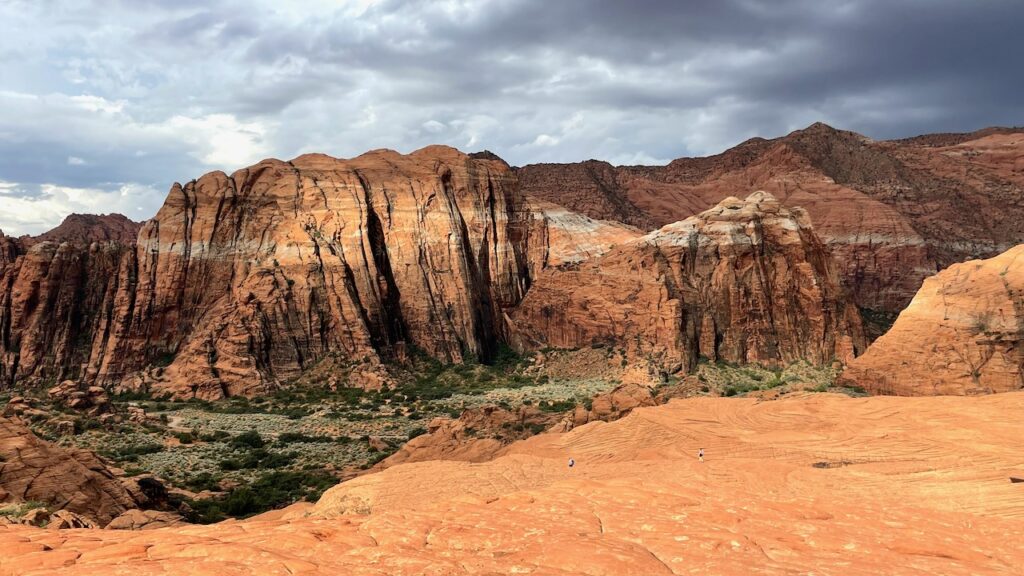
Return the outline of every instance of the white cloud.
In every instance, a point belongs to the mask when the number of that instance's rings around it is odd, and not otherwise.
[[[82,166],[88,164],[83,158],[75,156],[69,156],[67,159],[67,164],[71,166]]]
[[[233,170],[257,162],[270,154],[270,148],[265,139],[267,129],[264,123],[258,121],[241,122],[231,114],[214,114],[199,117],[175,116],[163,123],[142,128],[156,130],[191,146],[190,154],[206,165]]]
[[[547,134],[540,134],[534,139],[533,144],[539,146],[554,146],[558,144],[560,140],[557,138]]]
[[[16,183],[0,182],[0,194],[4,194],[3,209],[0,213],[0,227],[7,235],[37,234],[59,225],[69,213],[121,213],[134,220],[143,220],[151,216],[144,207],[151,203],[153,197],[163,198],[164,194],[150,187],[132,183],[120,185],[113,189],[81,188],[44,184],[39,186],[37,193],[33,194]]]

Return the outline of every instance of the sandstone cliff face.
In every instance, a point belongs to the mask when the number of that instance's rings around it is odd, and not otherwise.
[[[908,308],[902,312],[891,330],[872,344],[863,356],[853,361],[841,375],[841,381],[861,386],[874,393],[905,395],[970,394],[1013,391],[1024,388],[1024,244],[991,259],[956,264],[926,280]]]
[[[37,437],[17,419],[0,418],[0,504],[7,504],[37,501],[46,503],[49,507],[66,510],[83,516],[100,525],[104,525],[127,510],[136,508],[136,503],[120,482],[95,455],[88,451],[62,448],[51,444]]]
[[[536,227],[506,163],[488,156],[473,158],[447,147],[430,147],[405,156],[388,150],[371,152],[349,161],[311,154],[288,162],[268,160],[229,176],[216,172],[172,189],[161,211],[139,231],[137,244],[26,241],[8,251],[17,255],[3,267],[0,309],[3,361],[0,376],[5,384],[79,377],[103,386],[149,387],[152,391],[207,398],[263,392],[311,367],[330,351],[367,364],[421,350],[441,360],[459,362],[468,355],[486,359],[503,336],[502,310],[516,305],[529,285],[529,232]],[[562,257],[558,239],[538,235],[537,268]],[[92,237],[86,232],[71,234],[69,226],[56,237]]]
[[[407,155],[380,149],[350,160],[308,154],[289,162],[268,160],[228,176],[220,171],[172,188],[160,212],[140,228],[136,242],[124,241],[134,224],[119,217],[70,217],[59,229],[37,238],[0,239],[0,386],[53,384],[66,378],[109,388],[121,387],[204,399],[264,393],[301,375],[330,354],[353,374],[371,374],[379,386],[382,362],[422,352],[449,363],[470,357],[486,360],[500,343],[527,338],[559,345],[589,338],[566,338],[566,328],[544,319],[535,328],[516,320],[517,335],[508,333],[509,318],[536,281],[555,269],[600,266],[623,259],[605,259],[619,245],[641,246],[659,264],[666,249],[650,239],[635,245],[641,233],[629,225],[596,220],[521,193],[516,173],[493,154],[468,155],[437,145]],[[838,340],[843,357],[856,347],[857,335],[824,335],[814,331],[846,322],[838,311],[805,331],[800,320],[764,321],[787,342],[780,351],[774,336],[754,353],[736,336],[721,344],[726,358],[781,360],[811,349],[811,359],[831,358]],[[701,353],[690,348],[691,333],[711,337],[732,334],[746,317],[700,315],[699,327],[662,325],[650,347],[631,341],[641,334],[601,334],[601,340],[626,342],[638,352],[650,349],[690,362],[698,354],[719,355],[719,344],[705,342]],[[667,289],[673,296],[689,272],[676,264]],[[813,279],[825,274],[824,253],[814,246]],[[665,278],[644,279],[657,287]],[[761,258],[759,266],[777,265]]]
[[[801,358],[817,363],[848,359],[864,347],[864,337],[856,311],[842,294],[826,247],[817,238],[804,211],[784,208],[773,196],[759,191],[743,201],[729,197],[713,209],[617,246],[604,255],[564,269],[549,269],[540,275],[520,306],[511,313],[512,334],[519,346],[575,348],[604,343],[625,347],[631,354],[657,358],[665,366],[693,367],[700,357],[716,360],[778,364]]]
[[[90,343],[94,335],[100,333],[113,309],[115,294],[125,280],[124,270],[133,260],[132,247],[115,243],[93,243],[86,245],[45,241],[28,244],[0,238],[0,388],[14,385],[16,380],[41,381],[50,385],[66,378],[76,378],[90,359]]]
[[[862,308],[894,314],[907,305],[925,277],[950,264],[972,258],[992,256],[1024,240],[1024,132],[996,128],[965,135],[945,135],[879,143],[858,135],[817,124],[776,140],[752,139],[722,154],[705,158],[681,158],[663,167],[617,167],[593,161],[579,164],[541,164],[518,169],[524,192],[590,216],[630,223],[649,230],[691,216],[712,206],[725,197],[764,189],[788,205],[804,207],[809,213],[819,234],[836,257],[843,284]]]
[[[349,161],[311,154],[289,162],[267,161],[229,176],[216,172],[172,190],[162,210],[139,232],[136,281],[121,292],[104,341],[95,343],[89,374],[101,383],[117,383],[154,359],[166,358],[171,364],[148,384],[154,389],[204,397],[258,393],[301,373],[331,351],[341,351],[354,360],[374,361],[378,355],[401,355],[414,346],[441,360],[460,362],[467,354],[487,358],[501,334],[500,310],[517,302],[526,288],[527,268],[525,239],[529,219],[506,164],[496,160],[473,159],[451,148],[430,147],[406,156],[389,151],[375,151]]]

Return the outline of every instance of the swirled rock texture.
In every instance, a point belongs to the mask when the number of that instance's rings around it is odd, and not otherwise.
[[[346,482],[328,491],[312,510],[272,518],[130,532],[119,530],[49,530],[22,526],[0,527],[0,575],[236,575],[307,574],[395,575],[528,574],[644,575],[699,574],[744,575],[841,574],[851,576],[1008,575],[1024,564],[1024,553],[1018,540],[1024,495],[1006,476],[1023,469],[1019,423],[1024,417],[1023,392],[970,398],[857,398],[822,393],[763,403],[753,399],[708,398],[677,400],[663,406],[636,409],[615,423],[592,422],[564,434],[542,434],[508,447],[508,453],[486,463],[431,461],[400,465]],[[696,461],[699,448],[705,448],[705,462]]]
[[[866,345],[857,311],[842,293],[827,249],[817,237],[804,210],[786,208],[770,194],[758,191],[744,200],[729,198],[710,210],[615,247],[603,255],[569,267],[548,269],[539,276],[523,301],[511,314],[512,333],[523,348],[576,348],[600,344],[620,345],[635,356],[656,358],[664,366],[694,367],[699,358],[775,365],[803,358],[819,364],[849,359]]]
[[[1024,244],[993,258],[956,264],[927,279],[909,306],[900,315],[891,330],[873,343],[862,356],[848,365],[840,379],[875,393],[905,395],[962,394],[980,394],[1024,389]]]
[[[1024,132],[996,127],[969,134],[932,135],[897,141],[876,141],[819,123],[774,140],[754,138],[718,155],[702,158],[680,158],[665,166],[614,166],[593,160],[576,164],[537,164],[518,169],[524,192],[595,218],[620,221],[649,230],[692,216],[731,196],[742,196],[756,190],[767,190],[789,206],[805,207],[838,262],[842,283],[860,307],[893,315],[907,305],[926,277],[954,262],[994,255],[1024,241]]]
[[[124,486],[93,453],[83,450],[62,448],[36,437],[19,419],[0,417],[0,504],[13,504],[33,501],[45,503],[49,508],[65,510],[78,514],[100,525],[104,525],[121,514],[138,506]]]

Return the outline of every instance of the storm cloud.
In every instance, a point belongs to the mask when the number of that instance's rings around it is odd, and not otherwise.
[[[616,163],[662,163],[679,156],[713,154],[752,136],[775,137],[819,120],[879,139],[1023,123],[1024,75],[1020,74],[1019,28],[1024,21],[1024,3],[1013,0],[718,0],[714,2],[671,0],[379,0],[276,2],[165,0],[98,0],[73,2],[0,0],[0,227],[9,234],[37,233],[56,225],[69,211],[122,212],[137,221],[152,216],[173,181],[187,181],[215,168],[229,172],[266,157],[290,158],[311,150],[346,157],[384,146],[406,152],[436,142],[472,151],[488,148],[514,164],[599,158]]]

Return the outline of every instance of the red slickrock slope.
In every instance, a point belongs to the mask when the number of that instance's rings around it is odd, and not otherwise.
[[[993,255],[1024,241],[1024,132],[1010,129],[990,129],[963,135],[934,135],[900,141],[874,142],[860,135],[818,124],[775,140],[755,138],[714,157],[678,159],[663,167],[628,166],[614,167],[602,162],[530,165],[518,170],[524,192],[596,218],[617,220],[652,230],[703,211],[728,196],[740,196],[762,188],[788,205],[804,207],[838,261],[843,282],[861,307],[892,313],[900,311],[910,300],[925,277],[954,262]]]
[[[126,511],[137,507],[134,500],[122,484],[92,452],[59,447],[37,437],[18,419],[0,417],[0,506],[33,501],[43,502],[50,508],[67,510],[81,515],[102,526]],[[5,552],[0,544],[0,556]]]
[[[890,331],[873,343],[863,356],[853,361],[842,374],[842,379],[876,393],[910,395],[949,394],[971,394],[1012,391],[1024,388],[1024,244],[991,259],[956,264],[926,280],[908,308],[903,311]]]
[[[633,355],[657,358],[662,365],[692,367],[700,357],[716,360],[778,364],[801,358],[820,364],[837,359],[846,360],[865,346],[857,310],[843,297],[827,248],[817,239],[804,210],[784,208],[772,195],[758,191],[743,201],[731,197],[710,210],[619,245],[603,255],[563,269],[548,269],[538,276],[523,302],[511,314],[512,331],[520,346],[578,348],[601,342],[623,346]]]
[[[347,482],[327,492],[308,517],[298,510],[281,518],[145,531],[47,530],[25,527],[0,528],[0,574],[37,575],[180,574],[210,575],[287,574],[417,575],[486,574],[603,575],[746,574],[943,575],[1012,575],[1024,564],[1024,552],[1017,537],[1024,514],[1024,492],[1007,478],[1024,470],[1019,424],[1024,418],[1024,392],[971,398],[852,398],[821,394],[768,402],[719,398],[691,399],[639,410],[613,423],[593,422],[564,434],[544,434],[511,446],[508,454],[486,463],[432,461],[401,465]],[[701,446],[707,451],[704,464],[694,457]]]

